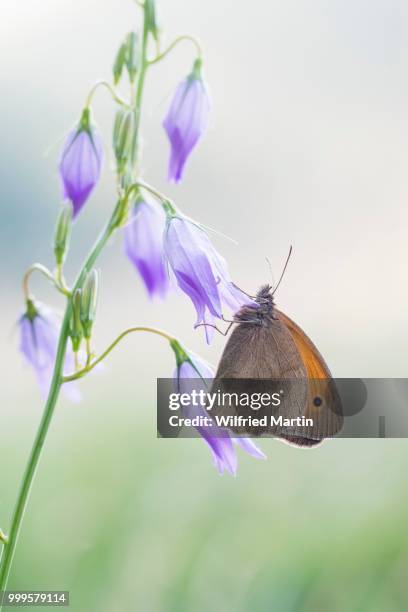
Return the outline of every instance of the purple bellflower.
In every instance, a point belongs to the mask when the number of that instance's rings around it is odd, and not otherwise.
[[[179,84],[176,90],[167,115],[163,123],[164,128],[170,141],[171,149],[168,171],[168,180],[176,183],[181,180],[187,159],[207,127],[210,107],[210,101],[206,85],[201,76],[201,59],[197,59],[190,75]]]
[[[176,279],[179,288],[189,296],[195,307],[197,314],[196,326],[205,322],[206,342],[210,343],[214,333],[214,322],[216,318],[222,319],[224,307],[228,308],[235,314],[244,304],[257,305],[232,283],[225,260],[221,256],[214,248],[206,232],[199,226],[185,217],[169,212],[164,241],[164,248],[167,259]]]
[[[59,170],[64,197],[72,202],[74,218],[79,213],[99,179],[103,156],[103,148],[101,138],[92,125],[90,118],[90,109],[85,107],[78,126],[70,132],[64,144],[59,163]]]
[[[42,304],[34,303],[29,299],[27,303],[27,312],[19,319],[20,341],[20,349],[26,361],[34,370],[42,395],[47,396],[51,382],[57,351],[60,322],[57,316],[49,309]],[[81,397],[76,385],[68,382],[63,388],[69,398],[74,402],[80,401]],[[74,366],[73,352],[69,349],[67,351],[65,365],[66,373],[72,373]]]
[[[165,215],[162,208],[145,201],[139,200],[133,208],[130,219],[124,230],[124,241],[126,254],[140,274],[151,298],[156,296],[164,297],[169,287],[169,280],[164,256],[163,243],[163,237],[165,226]]]
[[[226,469],[231,475],[236,475],[237,467],[237,457],[233,442],[239,446],[248,454],[259,459],[266,459],[265,455],[250,438],[231,438],[227,429],[220,428],[213,419],[211,425],[195,428],[212,451],[214,465],[221,475]],[[173,346],[178,364],[173,376],[174,386],[178,393],[190,393],[193,389],[199,392],[199,387],[208,392],[206,382],[214,377],[214,373],[211,367],[197,356],[191,353],[187,354],[177,342]],[[208,417],[208,413],[203,406],[191,406],[186,410],[188,418],[202,415]],[[202,379],[197,383],[191,380]]]

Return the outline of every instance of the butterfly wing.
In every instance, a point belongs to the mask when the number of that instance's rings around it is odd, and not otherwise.
[[[266,379],[293,378],[303,378],[307,375],[303,363],[299,361],[297,348],[291,333],[289,332],[285,323],[280,321],[270,319],[266,325],[255,325],[248,323],[241,323],[233,331],[226,345],[217,370],[216,378]]]
[[[254,394],[267,393],[271,396],[277,392],[283,397],[277,413],[291,418],[303,416],[307,405],[308,384],[306,371],[293,338],[286,325],[277,319],[267,318],[262,326],[249,323],[240,323],[231,334],[223,353],[213,382],[212,391],[228,396],[228,394]],[[233,398],[228,404],[215,407],[213,414],[236,415],[248,416],[249,413],[258,418],[267,417],[267,426],[249,426],[231,427],[235,433],[258,436],[265,434],[280,436],[284,429],[279,425],[270,426],[271,407],[260,409],[255,413],[246,407],[242,408]]]
[[[314,425],[309,428],[302,428],[302,436],[307,440],[314,440],[319,441],[325,438],[334,436],[341,430],[343,423],[342,404],[337,389],[328,367],[315,345],[299,326],[282,312],[275,309],[275,314],[291,334],[303,363],[309,379],[308,399],[305,417],[313,419]],[[303,440],[292,440],[288,440],[299,445]]]

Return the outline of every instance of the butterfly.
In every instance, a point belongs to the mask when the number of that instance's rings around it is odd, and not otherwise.
[[[321,354],[311,340],[297,324],[275,306],[274,295],[279,282],[274,291],[270,285],[262,286],[255,297],[256,305],[243,306],[235,316],[233,321],[236,325],[227,342],[215,375],[212,387],[213,392],[259,391],[272,393],[277,390],[282,391],[282,401],[279,408],[279,414],[291,419],[304,417],[313,423],[307,426],[302,424],[259,427],[237,427],[232,429],[238,434],[255,435],[273,435],[296,446],[309,447],[319,444],[323,439],[332,437],[341,430],[343,423],[341,400],[330,371]],[[235,402],[228,406],[237,415],[243,412]],[[259,414],[271,414],[270,408],[259,412]]]

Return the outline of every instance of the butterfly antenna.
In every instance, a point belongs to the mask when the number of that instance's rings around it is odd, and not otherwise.
[[[289,252],[287,258],[282,272],[278,282],[274,289],[272,293],[272,295],[274,295],[280,284],[284,276],[290,259],[292,252],[292,246],[290,246]]]
[[[273,287],[274,285],[274,278],[272,266],[269,257],[265,256],[266,261],[268,265],[270,272],[272,284]]]

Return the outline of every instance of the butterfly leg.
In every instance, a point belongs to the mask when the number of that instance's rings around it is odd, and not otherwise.
[[[220,330],[218,327],[212,324],[204,323],[200,323],[195,325],[194,327],[197,328],[201,326],[208,326],[213,328],[222,335],[226,337],[230,329],[235,322],[233,321],[231,321],[229,325],[225,331]]]

